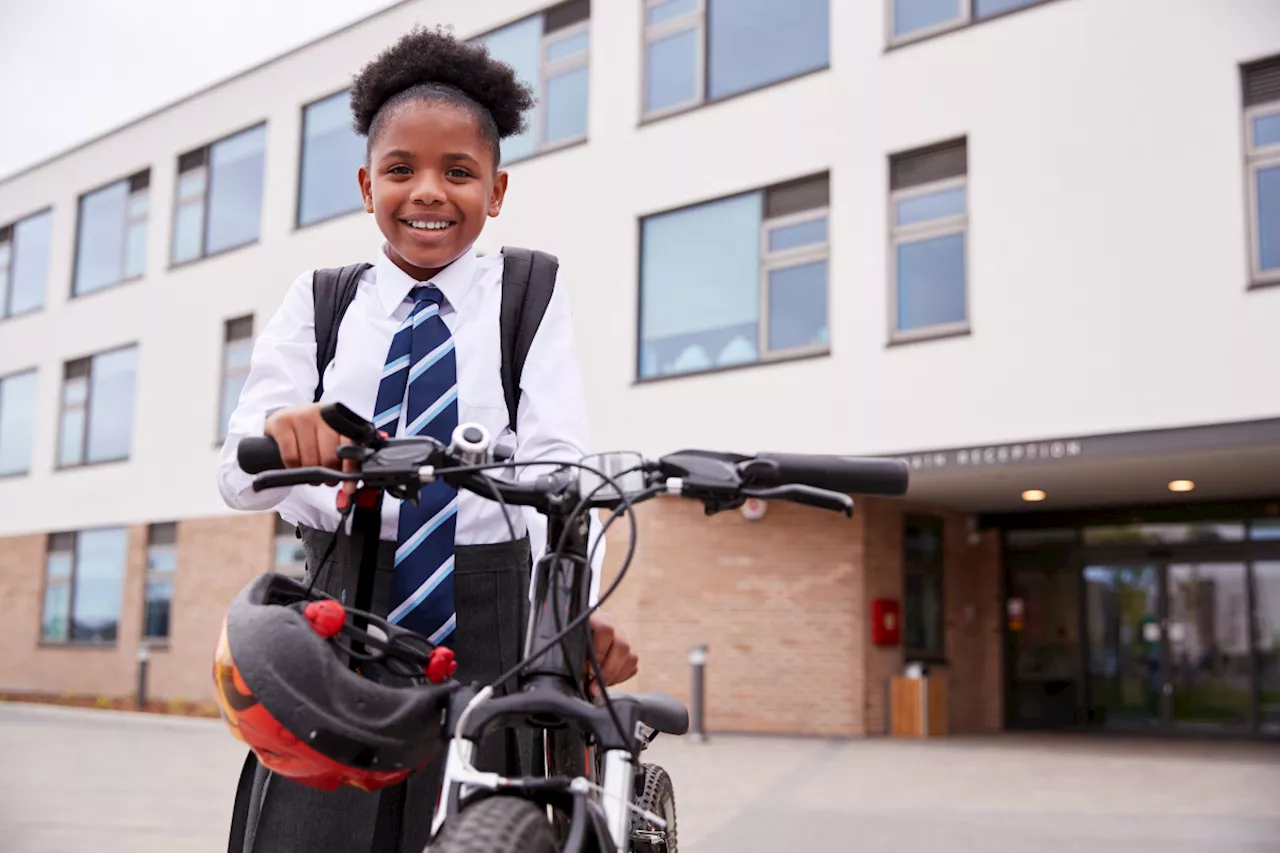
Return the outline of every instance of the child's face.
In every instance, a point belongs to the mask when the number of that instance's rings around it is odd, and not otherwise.
[[[407,273],[422,282],[469,250],[481,233],[487,216],[498,216],[507,185],[507,173],[495,170],[494,153],[467,109],[447,104],[411,102],[400,107],[387,121],[375,139],[367,167],[360,167],[359,176],[366,211],[372,214],[389,245],[391,259]]]

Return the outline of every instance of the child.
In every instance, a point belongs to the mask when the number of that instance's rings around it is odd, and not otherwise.
[[[446,441],[458,422],[481,422],[497,438],[509,425],[500,376],[499,312],[503,259],[473,254],[486,218],[500,214],[509,176],[499,169],[499,140],[520,132],[533,97],[508,66],[490,59],[484,47],[463,43],[443,31],[418,30],[404,37],[360,72],[350,94],[356,129],[369,140],[367,162],[357,172],[365,205],[385,238],[339,327],[336,355],[324,373],[322,402],[341,402],[394,435],[429,434]],[[374,610],[455,650],[461,680],[489,682],[518,661],[521,608],[528,591],[529,537],[514,543],[499,505],[439,482],[423,489],[419,507],[384,497],[379,568],[373,591]],[[335,451],[343,441],[319,416],[312,273],[296,279],[255,345],[249,376],[232,419],[220,462],[220,491],[230,507],[248,510],[274,509],[300,529],[308,565],[320,588],[337,596],[359,561],[359,545],[339,530],[338,487],[298,487],[256,493],[236,462],[236,445],[244,436],[274,436],[287,466],[339,465]],[[393,841],[387,838],[388,795],[345,788],[326,794],[257,769],[240,786],[233,851],[421,852],[427,841],[442,760],[393,795],[403,798],[403,829]],[[576,459],[587,453],[587,421],[567,296],[556,287],[525,361],[515,433],[519,461]],[[619,683],[637,673],[637,659],[624,636],[598,614],[591,623],[606,683]],[[487,762],[510,762],[510,747],[498,741]],[[315,565],[336,534],[332,565]]]

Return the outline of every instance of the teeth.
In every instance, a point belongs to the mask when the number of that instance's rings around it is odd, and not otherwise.
[[[452,225],[452,222],[444,221],[420,222],[422,221],[408,221],[407,224],[414,228],[422,230],[442,230]]]

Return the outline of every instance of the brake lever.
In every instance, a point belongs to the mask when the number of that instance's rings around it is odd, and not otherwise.
[[[342,403],[334,403],[322,406],[321,415],[326,424],[340,435],[348,438],[354,443],[376,449],[381,447],[386,441],[379,433],[375,425],[362,418]]]
[[[794,484],[770,488],[741,489],[740,493],[748,497],[763,499],[775,499],[788,501],[817,508],[841,512],[847,517],[853,517],[854,501],[848,495],[805,485]]]

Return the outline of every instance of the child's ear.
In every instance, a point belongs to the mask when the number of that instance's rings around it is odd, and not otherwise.
[[[374,211],[371,182],[371,177],[367,167],[361,166],[358,171],[358,181],[360,185],[364,206],[367,213],[372,214]]]
[[[488,212],[488,217],[497,217],[500,213],[501,208],[507,188],[508,182],[508,173],[505,171],[500,171],[496,173],[494,182],[489,201]]]

